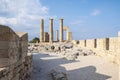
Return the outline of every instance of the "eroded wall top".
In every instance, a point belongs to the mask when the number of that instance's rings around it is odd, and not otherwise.
[[[0,67],[8,66],[11,65],[16,62],[22,58],[23,58],[24,61],[24,58],[27,53],[27,49],[28,45],[27,46],[28,42],[28,34],[26,33],[17,33],[17,34],[10,28],[8,26],[0,25]]]

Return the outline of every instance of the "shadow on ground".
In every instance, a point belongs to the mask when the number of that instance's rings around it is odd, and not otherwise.
[[[73,70],[68,70],[64,68],[66,67],[61,66],[61,65],[73,63],[77,62],[79,61],[69,61],[63,58],[58,58],[60,57],[53,56],[46,54],[34,53],[33,56],[33,67],[32,80],[52,80],[51,76],[50,75],[50,71],[54,69],[55,70],[59,72],[63,72],[67,74],[68,80],[106,80],[112,77],[107,75],[101,74],[96,72],[96,67],[94,66],[87,66],[78,68]]]

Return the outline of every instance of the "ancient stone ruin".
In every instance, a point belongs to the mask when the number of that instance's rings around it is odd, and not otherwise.
[[[68,26],[64,26],[63,23],[63,19],[60,19],[60,29],[58,30],[56,30],[56,41],[53,40],[53,28],[54,30],[53,23],[53,19],[50,19],[50,28],[49,32],[44,32],[44,21],[45,20],[41,19],[40,26],[40,43],[29,43],[30,46],[28,48],[28,34],[23,32],[15,32],[10,28],[7,26],[0,25],[0,80],[31,80],[31,76],[35,74],[39,75],[42,74],[41,69],[42,68],[37,66],[41,66],[44,64],[39,64],[39,62],[47,62],[48,66],[43,66],[43,67],[47,68],[46,74],[44,77],[48,75],[49,74],[50,75],[52,80],[69,80],[69,74],[73,72],[80,71],[78,74],[82,75],[85,74],[81,72],[82,71],[86,73],[91,79],[91,77],[89,74],[94,73],[95,74],[94,78],[97,78],[93,80],[95,80],[99,78],[99,76],[96,76],[96,72],[96,68],[93,66],[70,71],[70,69],[67,73],[58,71],[55,69],[59,69],[57,67],[61,68],[61,65],[63,70],[64,71],[66,70],[64,69],[63,69],[63,65],[71,65],[69,64],[73,61],[77,63],[77,60],[81,59],[81,55],[82,57],[95,56],[108,57],[112,63],[120,65],[120,32],[118,32],[118,36],[117,37],[103,38],[97,39],[99,38],[94,39],[78,40],[80,41],[74,40],[72,40],[72,32],[70,32],[70,30]],[[36,60],[40,60],[34,63],[36,65],[32,65],[33,63],[33,58],[35,55],[35,60]],[[66,32],[66,40],[63,39],[64,34],[63,33],[65,30]],[[99,80],[105,80],[111,77],[112,76],[107,76],[102,79]],[[56,60],[58,63],[49,64],[50,60],[55,62]],[[47,58],[51,55],[54,55],[52,58]],[[56,55],[59,56],[61,57],[57,59],[55,56]],[[31,53],[38,53],[32,56]],[[44,57],[40,58],[39,54],[41,55]],[[52,65],[52,69],[51,67],[48,67]],[[83,79],[81,78],[83,80],[85,76],[83,76]],[[46,61],[41,61],[41,60],[45,60]],[[55,57],[55,61],[54,59],[53,57]],[[120,71],[118,71],[119,73],[120,75]],[[41,54],[39,53],[43,53],[44,54]],[[74,62],[73,66],[75,64]],[[77,66],[78,67],[82,65]],[[97,75],[101,75],[99,74],[97,74]],[[92,68],[93,70],[90,69]],[[89,73],[88,75],[87,72]]]
[[[30,80],[31,76],[30,78],[31,74],[32,68],[32,56],[29,52],[28,54],[28,34],[23,32],[15,32],[7,26],[0,25],[0,80]]]
[[[63,19],[60,19],[60,30],[58,31],[57,29],[56,34],[56,40],[58,43],[59,44],[55,44],[53,40],[53,19],[50,19],[50,30],[49,34],[47,33],[44,35],[43,36],[44,30],[44,20],[42,19],[41,18],[40,34],[40,39],[41,43],[44,43],[46,44],[44,44],[40,44],[39,49],[39,51],[43,50],[48,51],[52,51],[56,52],[56,51],[62,54],[63,53],[64,55],[68,53],[68,51],[66,47],[64,46],[72,44],[74,46],[76,45],[78,49],[77,51],[76,50],[76,48],[74,52],[74,47],[70,48],[72,52],[72,54],[77,54],[76,52],[80,53],[78,54],[81,55],[86,55],[93,54],[101,56],[109,56],[112,61],[118,64],[120,64],[120,56],[119,58],[120,54],[119,55],[120,51],[120,32],[118,32],[118,37],[103,38],[99,39],[95,38],[97,39],[90,39],[75,41],[77,40],[72,40],[72,31],[71,33],[68,26],[64,26],[63,23]],[[67,40],[65,41],[70,41],[69,43],[65,43],[63,40],[63,33],[64,29],[66,32],[66,38]],[[51,44],[47,44],[45,43],[46,42],[53,43]],[[58,34],[59,32],[59,37],[58,38]],[[63,42],[64,43],[59,43],[59,42]],[[46,38],[45,39],[45,40],[42,39]],[[89,53],[90,51],[92,53]],[[86,53],[87,51],[88,53]],[[69,53],[68,55],[70,55]]]
[[[54,30],[53,25],[53,19],[50,19],[50,29],[48,34],[48,32],[44,32],[44,19],[41,19],[40,26],[40,41],[41,43],[46,42],[53,43],[54,42],[53,39],[53,28]],[[60,30],[57,30],[56,33],[56,42],[63,42],[64,41],[63,36],[63,31],[66,31],[66,36],[67,40],[65,41],[71,41],[72,39],[72,31],[71,33],[68,26],[63,26],[63,19],[60,19]],[[59,36],[59,37],[58,38],[58,36]]]

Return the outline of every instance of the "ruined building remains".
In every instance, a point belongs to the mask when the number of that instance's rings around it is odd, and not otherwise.
[[[28,54],[28,35],[27,33],[19,32],[15,32],[7,26],[0,25],[0,80],[30,80],[30,78],[32,70],[32,56],[29,52]]]
[[[41,19],[40,26],[40,41],[41,43],[46,42],[53,43],[54,42],[53,39],[53,33],[54,35],[53,28],[54,30],[53,23],[53,19],[50,19],[50,24],[49,35],[48,32],[44,32],[44,21],[45,20]],[[65,41],[71,41],[72,39],[72,31],[71,33],[68,26],[63,26],[63,19],[60,19],[60,29],[58,30],[56,30],[56,42],[63,42],[64,41],[63,36],[64,36],[63,31],[66,31],[66,38],[67,40]]]

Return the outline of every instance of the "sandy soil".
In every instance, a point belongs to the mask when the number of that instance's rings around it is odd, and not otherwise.
[[[67,74],[68,80],[119,80],[119,72],[118,72],[119,70],[118,65],[115,64],[108,61],[108,59],[97,56],[80,56],[78,60],[74,61],[69,61],[62,57],[59,57],[53,54],[49,55],[44,53],[45,54],[41,53],[33,53],[33,67],[32,80],[52,80],[50,75],[50,71],[53,69],[60,72],[65,72]]]

